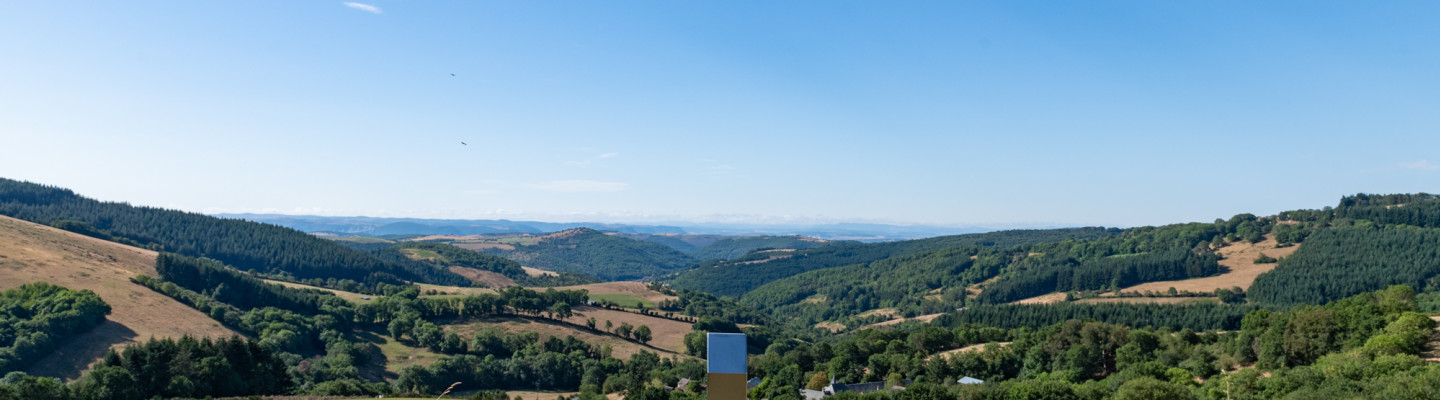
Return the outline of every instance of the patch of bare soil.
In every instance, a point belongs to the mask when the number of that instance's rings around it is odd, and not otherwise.
[[[109,348],[117,348],[151,338],[177,338],[183,335],[217,338],[238,335],[202,313],[128,279],[139,274],[154,276],[155,252],[101,240],[11,218],[0,216],[0,280],[0,290],[8,290],[24,284],[41,281],[75,290],[91,289],[112,307],[112,312],[100,326],[73,339],[32,367],[28,373],[72,379],[77,378],[92,363],[102,358]]]

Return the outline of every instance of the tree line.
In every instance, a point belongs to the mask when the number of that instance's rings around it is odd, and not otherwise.
[[[211,217],[203,214],[111,202],[103,202],[84,197],[62,188],[0,178],[0,214],[45,225],[55,224],[66,229],[159,250],[190,256],[212,258],[243,270],[288,274],[300,279],[331,277],[369,283],[380,282],[399,283],[403,280],[462,286],[468,285],[468,280],[458,275],[418,263],[399,263],[382,261],[366,253],[292,229],[242,220]]]
[[[49,354],[70,339],[99,325],[112,308],[90,290],[76,291],[42,282],[23,285],[0,293],[0,374],[23,369]]]

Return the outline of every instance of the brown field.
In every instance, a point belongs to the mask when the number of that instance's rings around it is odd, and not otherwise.
[[[927,323],[944,314],[945,313],[937,313],[935,314],[922,315],[911,318],[904,318],[894,319],[864,326],[860,329],[870,329],[895,325],[908,321],[917,320],[922,321]]]
[[[815,328],[823,329],[827,330],[831,332],[839,332],[845,330],[846,326],[843,324],[835,322],[830,322],[821,322],[814,325]]]
[[[1217,289],[1228,289],[1234,287],[1249,288],[1257,276],[1275,268],[1276,263],[1262,264],[1255,264],[1253,260],[1262,253],[1273,258],[1282,258],[1294,252],[1302,245],[1298,244],[1283,248],[1277,248],[1273,235],[1267,235],[1265,240],[1254,244],[1246,243],[1231,243],[1219,249],[1219,254],[1224,258],[1218,263],[1227,270],[1216,276],[1173,281],[1149,282],[1121,289],[1126,292],[1143,291],[1166,291],[1173,286],[1177,290],[1197,292],[1212,292]]]
[[[224,337],[239,334],[224,327],[209,317],[166,296],[129,281],[130,277],[142,274],[154,276],[155,252],[88,237],[7,217],[0,216],[0,290],[11,289],[27,283],[42,281],[76,290],[90,289],[112,306],[112,312],[100,326],[75,338],[54,353],[41,360],[28,371],[33,374],[75,379],[93,362],[103,357],[107,350],[153,338],[169,338],[187,335],[202,337]]]
[[[971,345],[956,349],[937,353],[927,358],[930,359],[937,357],[949,357],[958,354],[976,352],[982,351],[988,346],[992,344],[996,345],[1000,348],[1003,348],[1011,344],[1011,342],[996,342],[994,343],[984,343]]]
[[[444,286],[420,283],[413,283],[421,289],[422,294],[431,290],[435,290],[439,292],[443,295],[460,296],[469,296],[489,293],[492,294],[497,293],[495,290],[487,288],[471,287]]]
[[[885,316],[889,318],[897,318],[900,314],[899,310],[894,308],[879,308],[881,309],[870,310],[865,312],[858,315],[858,317],[868,317],[872,316],[881,315]]]
[[[1057,292],[1025,299],[1014,301],[1009,304],[1052,304],[1064,302],[1066,298],[1066,294]]]
[[[262,281],[291,288],[304,289],[316,289],[336,294],[339,297],[353,303],[358,303],[367,302],[363,297],[369,297],[372,299],[383,297],[384,296],[375,296],[320,287],[296,283],[273,280],[262,279]]]
[[[645,283],[628,281],[622,281],[618,282],[607,282],[574,286],[556,287],[555,290],[579,290],[583,289],[592,294],[598,294],[615,293],[631,295],[654,303],[658,303],[665,300],[676,300],[678,297],[657,292],[647,288]],[[531,288],[542,291],[547,288]]]
[[[518,285],[510,278],[495,272],[466,267],[456,266],[449,266],[448,270],[489,288],[495,288],[499,289]]]
[[[560,275],[556,272],[535,268],[521,266],[527,275],[532,276],[556,276]]]
[[[827,301],[827,297],[822,295],[823,296],[810,297],[803,300],[802,299],[802,303],[822,303]]]
[[[444,330],[455,332],[467,341],[486,329],[494,329],[501,332],[516,333],[534,332],[541,335],[541,340],[551,337],[573,336],[583,341],[599,346],[610,345],[612,349],[612,356],[625,361],[642,350],[657,353],[662,357],[670,357],[691,358],[686,355],[665,349],[646,346],[614,336],[594,333],[575,326],[545,319],[508,316],[493,316],[452,322],[444,324]],[[603,322],[599,322],[597,328],[603,330]]]
[[[692,331],[692,324],[683,322],[622,311],[611,310],[588,306],[579,306],[574,309],[575,315],[565,321],[583,326],[589,317],[594,317],[597,321],[597,329],[604,329],[605,321],[611,321],[615,326],[619,326],[623,321],[634,326],[646,325],[651,329],[653,339],[648,345],[676,353],[684,353],[685,348],[683,341],[684,335]]]
[[[473,242],[456,242],[452,244],[457,247],[463,248],[476,251],[482,251],[488,249],[515,250],[513,245],[501,243]]]
[[[1167,304],[1175,304],[1196,303],[1206,301],[1219,301],[1214,297],[1101,297],[1095,298],[1082,299],[1074,302],[1084,304],[1121,303],[1128,303],[1139,304],[1144,303]]]

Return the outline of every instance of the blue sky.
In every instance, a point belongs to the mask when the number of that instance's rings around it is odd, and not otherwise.
[[[269,212],[341,215],[608,221],[875,222],[965,225],[1146,225],[1331,205],[1347,193],[1440,191],[1440,103],[1440,2],[890,2],[380,1],[287,1],[5,2],[0,7],[0,176],[69,187],[92,197],[205,212]]]

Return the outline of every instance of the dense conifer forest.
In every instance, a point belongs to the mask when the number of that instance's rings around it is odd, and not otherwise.
[[[97,237],[115,239],[143,247],[191,256],[213,258],[239,269],[290,275],[299,279],[341,279],[372,284],[379,282],[396,283],[407,280],[466,286],[466,279],[453,273],[416,264],[387,263],[360,251],[292,229],[240,220],[215,218],[201,214],[95,200],[79,196],[69,190],[32,183],[0,178],[0,214],[45,225],[55,224],[63,228]]]
[[[1118,233],[1118,231],[1104,228],[1069,228],[1048,230],[1019,230],[950,236],[907,241],[829,246],[788,252],[754,252],[734,260],[703,263],[697,268],[681,273],[671,281],[675,287],[737,297],[769,282],[813,270],[872,262],[887,258],[962,246],[983,246],[1007,248],[1027,243],[1045,242],[1102,237]]]

